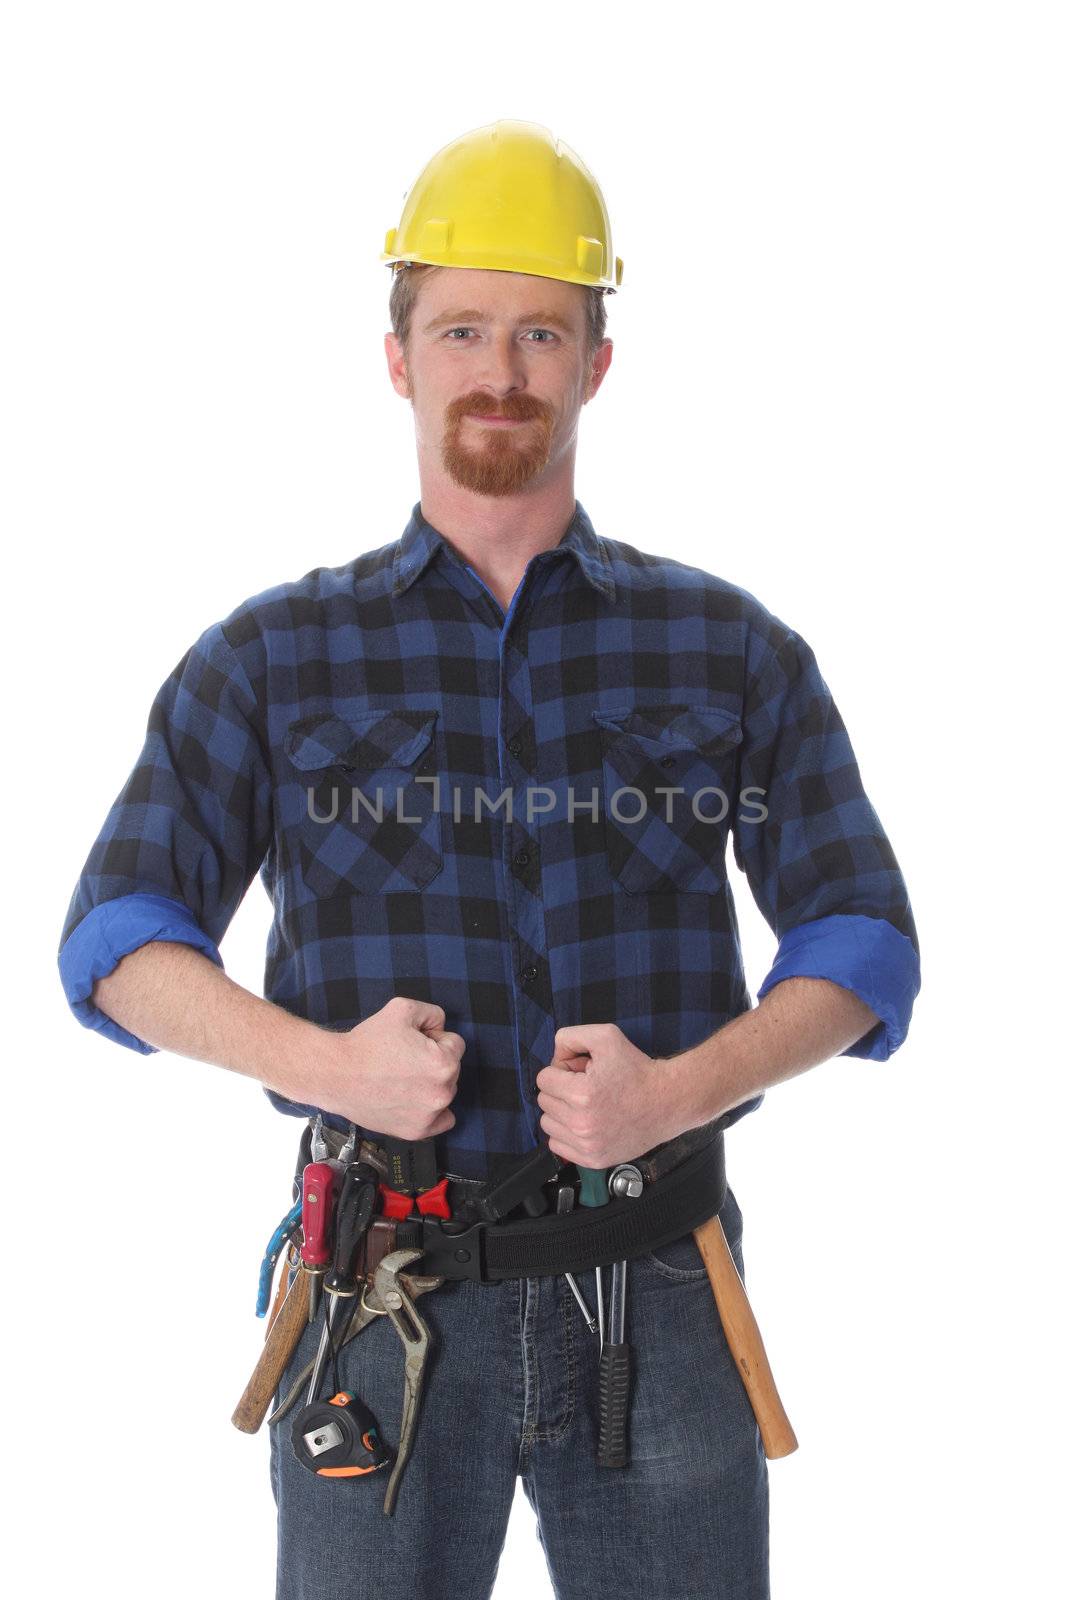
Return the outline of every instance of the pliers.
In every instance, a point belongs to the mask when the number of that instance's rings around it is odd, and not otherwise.
[[[416,1249],[404,1249],[390,1252],[375,1270],[373,1290],[365,1290],[364,1303],[370,1311],[380,1305],[389,1317],[405,1348],[405,1388],[400,1439],[391,1472],[383,1510],[385,1515],[392,1515],[402,1473],[411,1449],[419,1404],[426,1357],[431,1341],[429,1328],[415,1310],[413,1298],[400,1275],[404,1268],[420,1258],[424,1252]]]
[[[388,1314],[387,1307],[380,1301],[375,1284],[366,1282],[358,1306],[339,1346],[338,1351],[378,1318]],[[286,1395],[266,1419],[269,1426],[277,1424],[291,1411],[311,1375],[315,1362],[313,1357],[295,1376]],[[445,1281],[443,1276],[420,1276],[405,1273],[401,1287],[405,1289],[413,1300],[422,1294],[437,1288]],[[392,1257],[386,1256],[380,1265],[385,1265]],[[420,1252],[404,1252],[418,1256]]]

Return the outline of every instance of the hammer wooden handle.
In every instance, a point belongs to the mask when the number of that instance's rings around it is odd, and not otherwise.
[[[259,1359],[231,1420],[236,1428],[247,1433],[258,1432],[290,1359],[308,1325],[309,1273],[300,1267],[279,1310],[273,1319]]]
[[[718,1215],[714,1215],[695,1230],[693,1235],[705,1265],[728,1344],[749,1397],[760,1430],[766,1459],[777,1459],[798,1449],[798,1442],[777,1390],[760,1333]]]
[[[278,1284],[272,1308],[270,1312],[264,1337],[268,1337],[287,1294],[288,1268],[297,1265],[300,1259],[299,1252],[294,1255],[293,1246],[289,1247],[278,1278]]]

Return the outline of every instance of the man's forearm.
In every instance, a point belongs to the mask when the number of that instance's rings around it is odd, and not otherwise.
[[[249,1076],[291,1099],[306,1104],[320,1104],[319,1094],[330,1073],[332,1034],[235,984],[210,958],[189,945],[154,939],[123,957],[111,974],[93,984],[92,998],[102,1011],[132,1034],[157,1047]]]
[[[687,1129],[703,1125],[768,1088],[801,1073],[845,1050],[878,1024],[878,1017],[853,992],[825,979],[791,978],[778,983],[757,1007],[730,1022],[700,1044],[663,1062],[672,1076],[673,1096]]]

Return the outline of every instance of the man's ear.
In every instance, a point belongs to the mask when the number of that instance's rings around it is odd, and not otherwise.
[[[402,398],[411,399],[411,388],[408,376],[406,358],[398,336],[390,330],[385,336],[385,351],[389,376],[395,390]]]
[[[606,337],[592,360],[588,372],[583,404],[595,396],[611,364],[613,352],[613,341]]]

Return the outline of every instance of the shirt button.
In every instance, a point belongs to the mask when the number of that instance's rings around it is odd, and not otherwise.
[[[537,977],[539,973],[539,968],[535,965],[530,965],[521,970],[520,978],[523,983],[533,982]]]
[[[523,743],[520,737],[514,737],[507,742],[506,749],[512,755],[518,757],[521,753],[523,749]]]
[[[520,867],[524,867],[529,864],[530,856],[528,852],[524,850],[520,850],[514,857],[514,864]]]

